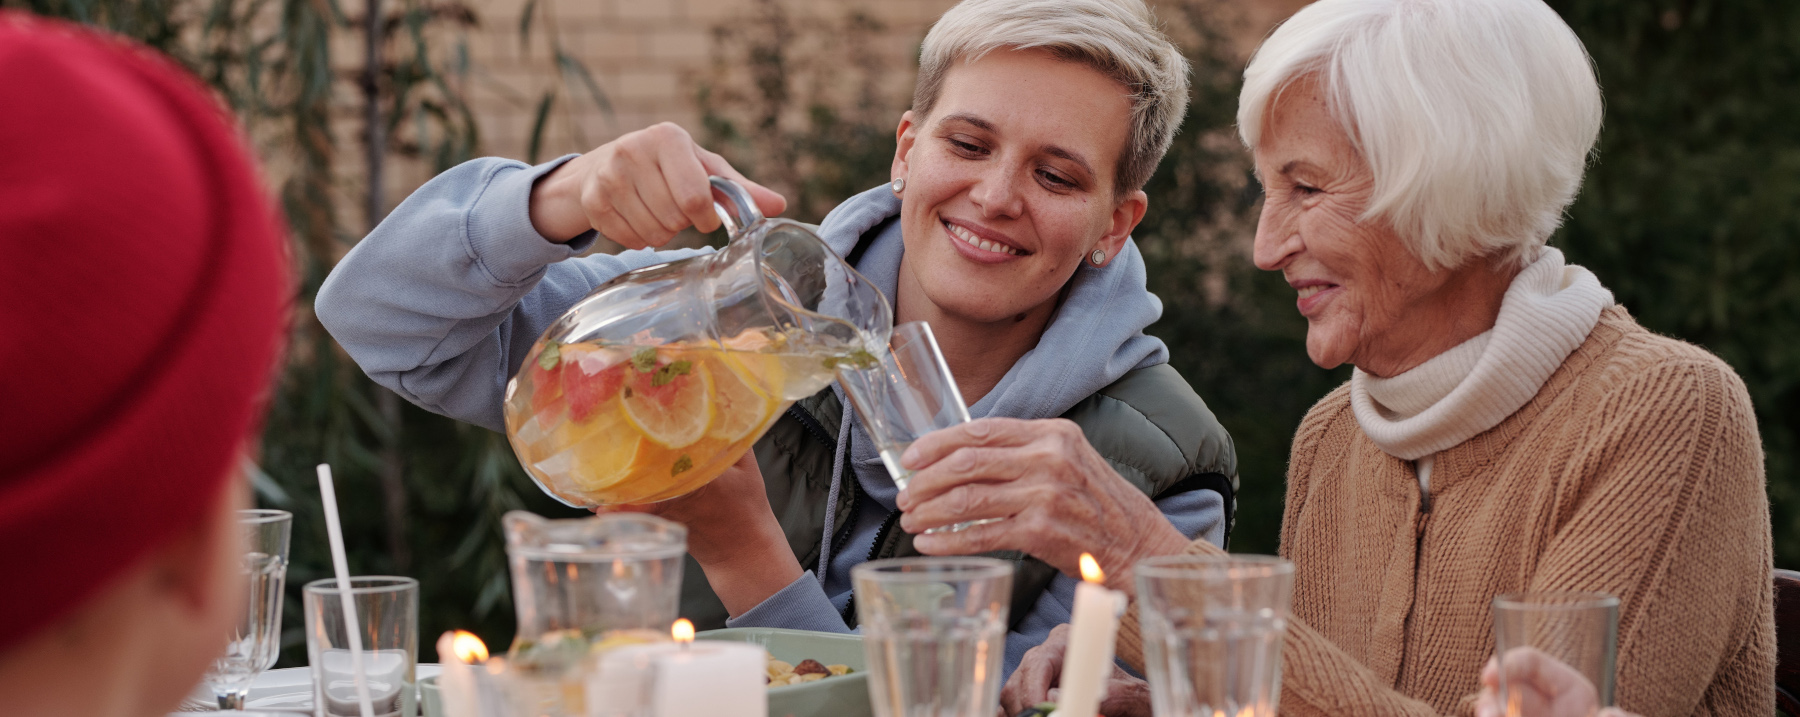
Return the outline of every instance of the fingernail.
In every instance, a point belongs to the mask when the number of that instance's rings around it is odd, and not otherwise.
[[[902,453],[901,462],[904,467],[913,468],[918,458],[918,450],[915,446],[910,446]]]

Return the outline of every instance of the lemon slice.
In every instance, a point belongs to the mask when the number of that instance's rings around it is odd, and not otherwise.
[[[634,373],[622,392],[624,414],[629,424],[646,438],[668,448],[677,449],[691,445],[705,436],[713,414],[711,395],[713,382],[705,366],[689,363],[685,373],[671,375],[658,371]],[[666,382],[656,386],[658,375],[666,376]]]
[[[572,465],[567,477],[577,490],[591,494],[607,490],[632,475],[642,448],[643,439],[628,428],[616,400],[602,407],[591,424],[580,426],[565,425],[577,429],[572,437],[575,444],[570,450]]]
[[[762,426],[780,404],[774,393],[761,387],[779,384],[782,367],[774,357],[757,354],[738,356],[727,354],[720,360],[708,363],[708,372],[712,379],[715,417],[706,435],[729,443],[741,440]]]

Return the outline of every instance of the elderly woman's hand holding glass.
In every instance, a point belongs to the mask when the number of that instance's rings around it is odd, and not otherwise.
[[[1729,367],[1702,349],[1656,335],[1639,326],[1593,274],[1546,245],[1577,190],[1602,120],[1599,87],[1581,42],[1555,12],[1538,0],[1319,0],[1272,32],[1246,70],[1237,120],[1265,193],[1253,254],[1258,268],[1283,273],[1308,324],[1307,351],[1319,366],[1355,365],[1352,380],[1320,401],[1299,425],[1289,463],[1280,552],[1294,563],[1294,603],[1283,646],[1282,715],[1467,714],[1481,699],[1482,667],[1494,653],[1492,606],[1496,594],[1523,591],[1593,591],[1619,596],[1617,703],[1643,714],[1769,714],[1773,708],[1770,537],[1760,444],[1747,391]],[[1009,705],[1037,701],[1053,682],[1053,645],[1026,655],[1007,692]],[[1546,706],[1578,702],[1552,669],[1520,674]],[[1118,639],[1120,659],[1141,669],[1146,636],[1130,613]],[[1028,461],[1029,450],[968,449],[992,466]],[[1218,547],[1194,543],[1184,552],[1217,555]]]
[[[927,555],[957,555],[1006,550],[1026,551],[1068,575],[1079,575],[1079,555],[1090,552],[1108,574],[1109,588],[1126,589],[1130,573],[1123,569],[1146,557],[1179,552],[1190,543],[1161,513],[1149,498],[1121,478],[1093,448],[1077,425],[1062,419],[1034,421],[992,417],[929,433],[911,446],[902,457],[903,466],[917,470],[896,501],[904,512],[900,526],[914,536],[914,546]],[[929,529],[994,518],[1004,519],[963,529],[925,533]]]

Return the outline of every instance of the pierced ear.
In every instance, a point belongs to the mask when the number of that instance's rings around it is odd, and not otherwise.
[[[1094,251],[1104,251],[1106,258],[1099,266],[1109,264],[1123,249],[1124,243],[1145,215],[1148,203],[1147,194],[1141,190],[1136,190],[1124,197],[1115,207],[1111,216],[1111,223],[1106,233],[1099,240],[1084,259],[1091,263]]]
[[[890,177],[903,177],[907,175],[908,157],[915,143],[918,128],[914,121],[915,115],[913,111],[907,110],[902,116],[896,130],[896,148],[891,168]]]

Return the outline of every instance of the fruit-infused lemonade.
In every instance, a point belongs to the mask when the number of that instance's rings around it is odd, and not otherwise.
[[[710,482],[739,459],[793,401],[814,394],[831,380],[840,361],[864,361],[869,355],[854,345],[824,351],[812,345],[800,352],[802,342],[770,329],[755,329],[721,342],[616,344],[539,342],[509,387],[506,410],[507,430],[521,461],[546,488],[569,503],[585,507],[653,503],[684,495]]]

